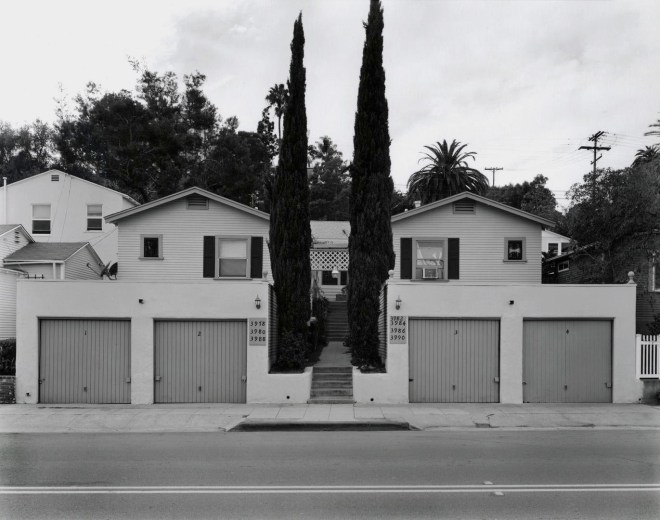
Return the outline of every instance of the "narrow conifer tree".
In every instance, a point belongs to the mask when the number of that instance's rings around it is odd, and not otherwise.
[[[270,219],[270,239],[269,243],[275,291],[278,303],[279,333],[281,338],[293,333],[297,336],[295,348],[305,350],[307,325],[310,315],[310,291],[311,281],[310,258],[311,234],[309,219],[309,191],[307,177],[307,123],[305,102],[306,72],[303,65],[304,49],[304,35],[301,13],[295,22],[291,47],[292,54],[288,84],[289,98],[284,115],[282,139],[279,156],[279,162],[272,186],[272,203]],[[299,360],[305,356],[305,351],[292,354]]]
[[[385,94],[385,74],[383,66],[383,10],[379,0],[371,0],[368,18],[365,26],[366,34],[360,78],[354,133],[354,158],[350,169],[352,184],[350,203],[351,234],[349,240],[349,283],[348,298],[349,338],[353,364],[365,368],[382,366],[378,351],[378,322],[380,289],[394,263],[391,224],[391,201],[393,190],[393,182],[390,175],[391,162],[389,153],[390,141],[388,126],[388,106]]]

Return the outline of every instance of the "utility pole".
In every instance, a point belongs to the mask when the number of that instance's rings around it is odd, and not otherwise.
[[[492,185],[494,188],[495,184],[495,171],[502,170],[504,169],[501,167],[488,167],[484,169],[492,171]]]
[[[598,147],[598,140],[606,133],[603,131],[598,131],[588,139],[595,144],[592,146],[580,146],[578,149],[593,150],[594,158],[591,164],[593,164],[592,187],[592,197],[596,196],[595,195],[596,187],[597,166],[597,162],[603,155],[597,156],[598,151],[605,150],[607,151],[611,149],[611,147]]]

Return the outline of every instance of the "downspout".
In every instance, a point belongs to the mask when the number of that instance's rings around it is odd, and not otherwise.
[[[7,199],[8,201],[7,194],[7,176],[3,177],[3,208],[4,206],[3,215],[3,224],[8,224],[8,214]]]

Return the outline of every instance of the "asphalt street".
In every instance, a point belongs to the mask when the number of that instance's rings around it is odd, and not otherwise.
[[[660,513],[660,432],[639,430],[593,431],[473,431],[441,432],[314,432],[106,434],[0,434],[0,518],[462,518],[657,518]]]

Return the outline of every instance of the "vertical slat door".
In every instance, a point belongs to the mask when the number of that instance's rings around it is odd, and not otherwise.
[[[43,319],[40,324],[39,381],[39,399],[40,403],[121,404],[129,404],[131,399],[130,384],[131,371],[130,364],[130,320],[87,320]]]
[[[533,403],[549,403],[612,402],[612,323],[608,320],[530,320],[523,323],[523,401]]]
[[[444,319],[409,319],[409,402],[499,402],[499,320]]]
[[[177,321],[170,320],[155,322],[155,383],[154,395],[156,403],[242,403],[246,402],[247,344],[247,325],[245,321]]]

